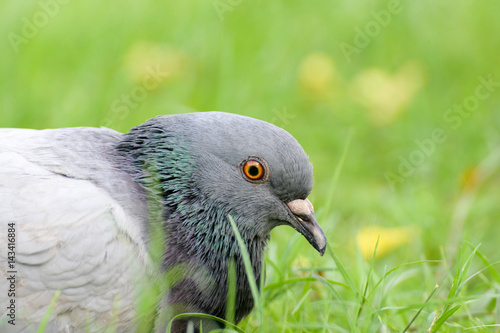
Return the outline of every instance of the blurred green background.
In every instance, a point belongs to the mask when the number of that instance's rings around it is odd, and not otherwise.
[[[357,252],[370,259],[377,236],[381,235],[379,250],[380,265],[393,266],[416,260],[454,258],[460,242],[482,243],[481,251],[495,260],[499,259],[497,238],[500,233],[499,151],[500,147],[500,3],[496,0],[470,1],[299,1],[200,0],[166,1],[91,1],[61,0],[23,1],[3,0],[0,4],[0,127],[48,128],[82,126],[106,126],[123,132],[149,118],[162,114],[215,110],[237,113],[272,122],[294,134],[309,155],[315,169],[315,187],[311,197],[333,248],[347,263]],[[285,248],[294,231],[282,227],[272,235],[271,254]],[[300,255],[307,253],[314,266],[325,263],[301,240]],[[336,182],[334,176],[345,149],[346,155]]]

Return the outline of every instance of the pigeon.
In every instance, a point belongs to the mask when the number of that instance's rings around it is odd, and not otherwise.
[[[247,250],[256,282],[260,281],[264,254],[272,228],[286,224],[299,231],[322,256],[326,247],[326,237],[315,217],[313,206],[307,198],[313,187],[313,169],[308,157],[296,139],[286,131],[270,123],[244,116],[221,112],[197,112],[184,114],[157,116],[123,134],[110,129],[85,127],[41,130],[23,129],[0,129],[0,320],[0,332],[31,332],[43,325],[46,332],[101,332],[111,327],[115,332],[131,332],[144,329],[138,323],[146,321],[154,332],[164,332],[170,322],[172,332],[207,330],[224,327],[217,321],[192,317],[172,318],[183,313],[203,313],[222,318],[227,318],[228,283],[230,275],[235,277],[234,321],[239,322],[250,313],[254,305],[251,289],[233,222]],[[148,318],[142,311],[139,299],[153,299],[152,314]]]

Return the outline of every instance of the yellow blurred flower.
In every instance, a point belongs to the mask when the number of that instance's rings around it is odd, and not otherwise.
[[[300,270],[306,268],[310,268],[311,266],[311,262],[309,258],[303,255],[299,254],[298,254],[293,263],[293,268],[296,269]]]
[[[376,258],[380,258],[402,246],[411,243],[419,234],[419,229],[413,226],[401,227],[368,226],[361,229],[357,232],[356,239],[356,244],[360,252],[364,259],[368,260],[372,258],[379,235],[380,237],[378,247],[377,246]]]
[[[481,181],[481,177],[479,168],[475,168],[471,167],[464,170],[461,175],[461,179],[460,182],[462,190],[466,191],[470,191],[475,190],[479,186]]]
[[[128,74],[133,81],[137,83],[141,82],[146,78],[151,75],[151,72],[161,72],[164,78],[161,83],[165,83],[184,75],[188,66],[189,58],[182,50],[176,49],[166,45],[143,41],[136,44],[128,51],[125,57],[125,66]]]
[[[333,91],[335,87],[337,78],[337,72],[335,64],[331,57],[324,53],[315,52],[308,55],[303,59],[299,67],[298,78],[302,89],[309,95],[314,98],[321,99],[327,98]]]
[[[299,277],[305,277],[310,276],[311,268],[319,266],[316,264],[318,263],[311,263],[310,258],[301,254],[298,254],[293,263],[293,268],[296,272]],[[325,276],[325,272],[320,270],[315,270],[316,274],[317,274],[324,277]]]
[[[369,69],[364,71],[355,78],[351,89],[353,97],[360,103],[368,109],[372,121],[377,125],[385,125],[391,123],[411,102],[416,94],[421,88],[424,82],[423,68],[418,62],[409,62],[404,65],[394,74],[390,74],[378,68]]]

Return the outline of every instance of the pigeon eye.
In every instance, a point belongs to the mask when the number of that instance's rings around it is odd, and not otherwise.
[[[267,180],[267,168],[268,170],[267,164],[259,159],[251,157],[241,163],[241,170],[246,179],[252,182],[262,182]]]
[[[247,177],[252,180],[257,180],[262,178],[264,174],[264,171],[262,166],[259,162],[255,161],[249,161],[245,163],[244,168],[244,172]]]

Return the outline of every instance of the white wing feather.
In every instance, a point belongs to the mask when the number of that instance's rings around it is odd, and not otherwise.
[[[133,330],[135,288],[145,281],[149,263],[138,221],[108,191],[97,185],[98,181],[88,179],[86,164],[93,165],[89,156],[94,155],[94,164],[103,163],[103,172],[112,172],[111,167],[106,166],[89,147],[73,150],[69,153],[68,147],[59,147],[60,132],[25,130],[0,130],[0,240],[0,332],[34,331],[48,309],[49,305],[57,290],[62,291],[52,313],[51,322],[46,331],[102,331],[112,321],[119,322],[118,330]],[[15,223],[16,233],[16,297],[16,326],[4,322],[8,312],[5,305],[11,301],[6,292],[9,287],[7,256],[7,229],[9,223]],[[95,164],[92,173],[99,173],[101,167]],[[108,129],[110,138],[117,135]],[[63,164],[76,165],[72,169]]]

